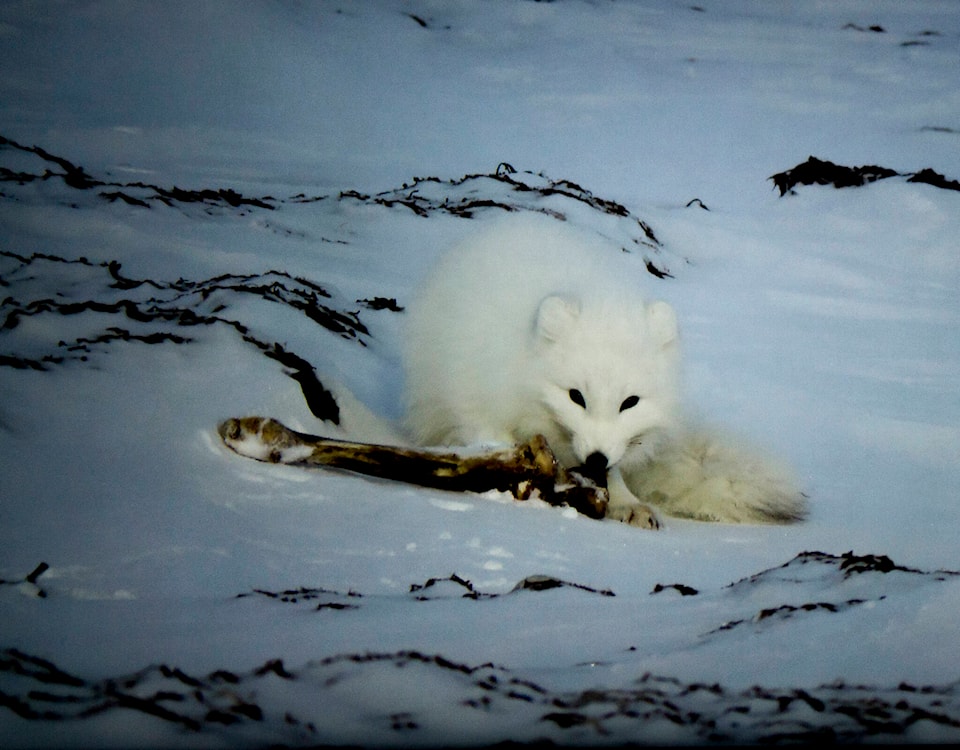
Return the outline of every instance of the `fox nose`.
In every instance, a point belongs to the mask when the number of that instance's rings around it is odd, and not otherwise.
[[[608,467],[608,459],[606,455],[600,452],[592,452],[586,459],[582,467],[579,467],[581,473],[585,476],[593,481],[599,486],[606,487],[606,474]]]
[[[608,464],[608,459],[606,455],[601,452],[593,452],[585,459],[585,466],[592,471],[600,472],[601,471],[606,471]]]

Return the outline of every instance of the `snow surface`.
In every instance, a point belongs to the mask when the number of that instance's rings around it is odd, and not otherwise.
[[[298,429],[323,433],[285,367],[226,323],[189,326],[99,312],[32,314],[0,329],[0,356],[65,358],[40,370],[0,366],[0,746],[217,746],[332,743],[450,745],[547,738],[559,743],[752,741],[770,736],[956,741],[960,732],[960,577],[960,530],[960,193],[895,178],[858,188],[802,187],[781,199],[768,178],[815,155],[843,165],[878,164],[908,173],[927,167],[960,179],[960,6],[951,2],[576,2],[151,3],[98,1],[0,4],[0,135],[69,160],[102,181],[270,196],[275,208],[155,200],[149,188],[121,188],[151,208],[74,189],[57,178],[0,184],[0,280],[4,314],[37,300],[177,305],[245,324],[255,339],[304,357],[326,383],[342,383],[377,414],[396,417],[402,313],[364,308],[356,300],[384,297],[405,305],[416,282],[447,245],[503,212],[494,206],[463,216],[352,196],[399,195],[420,176],[419,195],[508,201],[559,212],[635,251],[640,283],[680,312],[690,411],[792,463],[811,498],[810,520],[790,527],[710,525],[672,520],[655,534],[497,495],[456,496],[335,473],[257,463],[226,451],[214,429],[224,417],[264,413]],[[467,174],[493,174],[505,161],[530,185],[565,179],[630,211],[618,218],[567,196],[520,195],[495,178],[450,185]],[[327,290],[330,309],[357,313],[368,331],[338,336],[287,303],[309,297],[312,283]],[[199,722],[173,721],[116,696],[125,677],[130,687]],[[62,171],[36,154],[6,146],[0,165],[16,172]],[[906,570],[842,572],[840,554],[887,556]],[[189,338],[189,344],[112,340],[85,344],[114,326],[143,337],[157,332]],[[216,286],[223,274],[279,286],[281,300]],[[510,592],[534,574],[577,585]],[[650,225],[663,246],[637,244],[637,217]],[[472,587],[442,580],[425,600],[410,589],[455,574]],[[108,261],[119,261],[123,279],[155,282],[113,288]],[[924,701],[928,714],[903,721],[902,708]],[[659,280],[641,270],[646,259],[674,276]],[[74,718],[27,718],[26,705]],[[49,678],[49,664],[77,679]]]

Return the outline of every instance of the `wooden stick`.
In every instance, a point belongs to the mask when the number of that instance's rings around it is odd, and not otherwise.
[[[539,435],[514,449],[468,455],[335,440],[293,431],[274,419],[255,417],[229,418],[218,425],[218,433],[225,444],[240,455],[265,462],[304,465],[320,465],[432,488],[454,491],[484,492],[492,489],[511,492],[518,500],[526,500],[535,493],[551,505],[567,505],[592,518],[604,518],[608,499],[607,490],[575,472],[567,471],[557,461],[545,438]]]

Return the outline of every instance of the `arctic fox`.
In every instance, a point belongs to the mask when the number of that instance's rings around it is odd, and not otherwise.
[[[607,475],[611,495],[608,516],[639,526],[656,528],[660,525],[654,505],[666,514],[706,520],[741,522],[788,522],[803,517],[805,500],[785,474],[757,457],[734,450],[724,439],[690,433],[682,424],[679,393],[679,343],[677,317],[669,303],[646,300],[636,289],[643,266],[624,263],[613,246],[603,247],[598,236],[575,230],[549,217],[512,218],[472,237],[442,258],[410,305],[404,347],[406,427],[417,443],[430,446],[516,443],[543,433],[562,465],[595,476]]]

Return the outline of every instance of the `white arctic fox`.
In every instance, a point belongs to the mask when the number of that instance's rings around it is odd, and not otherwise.
[[[652,505],[669,515],[728,522],[789,522],[804,516],[804,497],[781,471],[753,455],[737,451],[723,438],[691,432],[683,426],[679,410],[678,335],[675,311],[665,302],[644,300],[637,290],[642,266],[625,263],[614,247],[547,217],[513,218],[471,238],[442,258],[410,306],[404,347],[406,426],[417,443],[430,446],[514,443],[543,433],[562,465],[597,475],[608,472],[611,501],[607,516],[652,529],[660,525]]]

